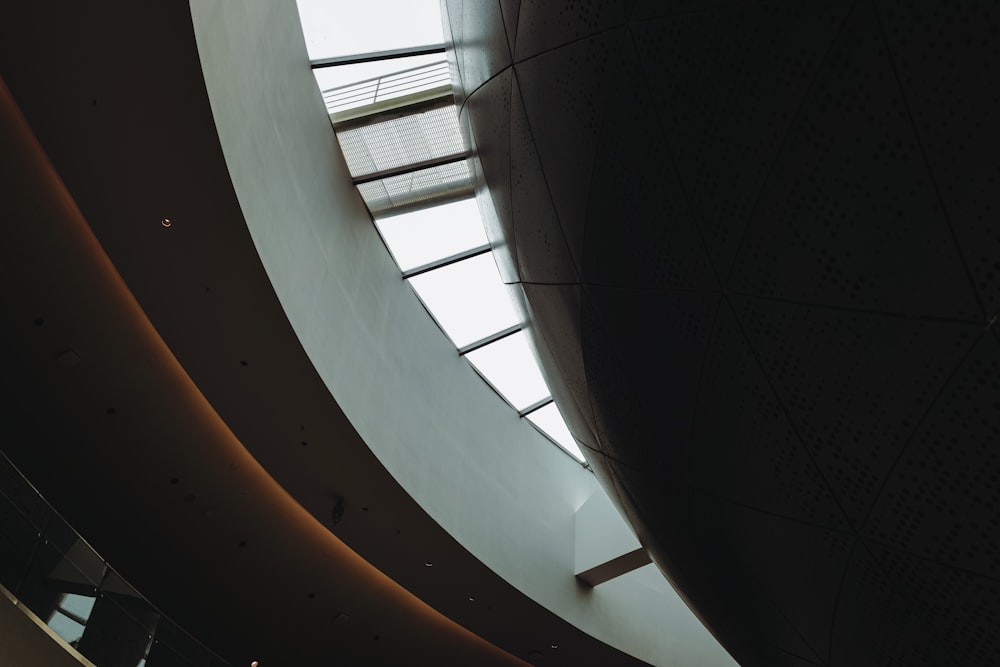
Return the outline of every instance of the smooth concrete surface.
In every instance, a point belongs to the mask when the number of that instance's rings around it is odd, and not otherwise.
[[[350,180],[312,76],[294,4],[260,0],[235,4],[216,0],[191,2],[192,17],[209,96],[232,181],[262,261],[292,326],[333,396],[383,465],[434,519],[483,563],[524,593],[594,637],[654,664],[731,665],[732,661],[677,596],[628,581],[589,591],[574,579],[574,511],[600,488],[592,475],[534,431],[489,390],[436,327],[396,270]]]
[[[640,548],[641,544],[632,531],[623,521],[606,493],[595,493],[575,512],[575,572],[579,573],[593,568]]]
[[[595,493],[577,511],[575,517],[575,571],[578,579],[591,586],[600,585],[651,563],[649,554],[622,519],[606,493]]]
[[[95,667],[93,663],[81,655],[78,651],[68,644],[31,611],[23,605],[4,587],[0,585],[0,665],[12,667]]]

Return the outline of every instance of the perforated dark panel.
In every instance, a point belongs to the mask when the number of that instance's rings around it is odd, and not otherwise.
[[[517,42],[515,52],[517,61],[525,60],[551,49],[557,48],[622,24],[625,18],[622,0],[589,0],[585,3],[574,0],[521,0],[518,18]]]
[[[881,650],[882,664],[901,667],[907,665],[992,665],[1000,663],[1000,647],[997,643],[996,622],[1000,609],[1000,586],[996,580],[977,576],[965,571],[940,565],[924,558],[875,545],[870,545],[884,572],[895,583],[897,599],[890,612],[881,619],[885,630]]]
[[[910,439],[928,405],[932,403],[951,372],[971,346],[978,333],[976,325],[911,319],[860,312],[846,312],[754,298],[733,298],[736,309],[763,366],[798,433],[856,527],[863,523],[888,473]]]
[[[509,246],[509,260],[522,282],[549,379],[594,467],[662,569],[741,664],[766,666],[997,665],[1000,532],[1000,339],[994,323],[1000,309],[1000,46],[1000,7],[976,0],[957,5],[886,0],[822,3],[674,0],[571,3],[525,0],[497,3],[514,53],[510,117],[509,186],[500,167],[486,167],[483,186],[512,192],[501,227],[524,246]],[[475,132],[489,142],[502,125],[489,124],[500,103],[473,108]],[[479,48],[459,39],[458,50]]]
[[[718,284],[668,152],[668,145],[658,130],[658,119],[645,86],[639,59],[629,38],[621,46],[619,73],[609,82],[596,158],[585,196],[576,198],[587,203],[583,243],[583,280],[590,283],[649,288],[717,289]],[[570,222],[566,228],[580,228],[579,223]]]
[[[833,3],[806,13],[797,3],[737,3],[635,25],[632,30],[641,61],[637,65],[646,80],[663,133],[719,273],[725,278],[728,274],[746,224],[775,155],[785,137],[802,98],[847,11],[846,3]]]
[[[899,459],[864,530],[866,536],[888,546],[1000,580],[1000,345],[992,335],[986,333],[951,378],[920,423],[914,436]]]
[[[749,608],[758,607],[774,631],[769,640],[783,651],[823,663],[829,651],[829,630],[835,610],[838,591],[856,539],[852,534],[795,521],[727,502],[703,496],[692,507],[693,518],[705,550],[716,555],[718,567],[725,563],[728,571],[724,576],[730,590],[728,596]]]
[[[602,451],[652,473],[675,479],[683,478],[687,465],[693,413],[704,348],[718,301],[716,294],[682,293],[677,294],[595,286],[584,287],[583,330],[583,358]],[[621,344],[627,338],[629,345]]]
[[[515,78],[512,94],[510,150],[511,158],[509,162],[514,233],[519,239],[517,260],[523,271],[522,280],[531,283],[573,283],[579,279],[579,264],[570,252],[564,231],[560,223],[550,194],[548,182],[541,168],[533,133],[524,110],[520,88]]]
[[[691,444],[689,472],[692,483],[715,495],[783,516],[844,530],[850,527],[828,485],[795,431],[744,335],[731,307],[724,302],[719,309],[701,373]]]
[[[534,139],[555,209],[564,227],[571,251],[578,257],[583,247],[583,227],[576,222],[586,215],[588,186],[596,152],[602,113],[608,89],[618,73],[618,54],[626,38],[625,31],[620,29],[578,42],[515,65],[516,78],[532,135]],[[522,6],[522,18],[529,8]],[[559,113],[551,113],[554,105]]]
[[[1000,205],[1000,134],[995,130],[1000,113],[1000,70],[996,66],[1000,50],[1000,15],[992,3],[976,1],[947,4],[884,0],[877,4],[881,24],[901,88],[902,95],[933,176],[936,189],[986,310],[991,317],[1000,310],[1000,225],[996,224]]]
[[[981,314],[934,190],[931,175],[921,156],[919,140],[911,126],[873,10],[868,3],[859,3],[838,35],[796,117],[761,192],[760,201],[752,213],[729,286],[735,290],[811,303],[909,314],[970,319]]]

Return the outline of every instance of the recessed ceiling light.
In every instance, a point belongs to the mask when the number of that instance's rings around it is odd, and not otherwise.
[[[552,649],[558,649],[558,644],[554,643],[549,647]]]
[[[432,567],[433,565],[433,563],[429,561],[428,561],[424,563],[426,567]]]
[[[168,228],[172,226],[172,221],[168,218],[163,218],[161,221],[161,225],[166,228]],[[255,664],[251,666],[255,667]]]

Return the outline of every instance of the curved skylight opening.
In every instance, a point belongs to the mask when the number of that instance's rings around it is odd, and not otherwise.
[[[316,77],[352,177],[392,257],[430,315],[485,382],[524,419],[581,463],[586,462],[554,403],[534,354],[509,287],[502,281],[487,238],[474,193],[467,150],[461,137],[447,63],[444,59],[438,1],[414,0],[358,3],[297,0]]]

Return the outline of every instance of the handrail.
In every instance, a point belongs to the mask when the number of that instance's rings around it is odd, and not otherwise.
[[[99,667],[110,658],[112,664],[188,664],[194,667],[231,667],[229,663],[181,629],[126,582],[58,513],[6,456],[0,451],[0,536],[7,539],[0,540],[0,584],[69,644]]]
[[[323,90],[322,95],[328,111],[331,114],[354,108],[373,105],[379,102],[409,95],[419,92],[450,85],[450,72],[446,60],[419,66],[379,76],[342,86]]]

